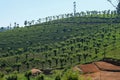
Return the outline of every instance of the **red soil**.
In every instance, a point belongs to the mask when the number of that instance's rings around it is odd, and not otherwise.
[[[99,69],[107,71],[120,71],[120,66],[118,66],[105,62],[95,62],[95,64]]]
[[[83,73],[89,73],[98,72],[100,70],[96,67],[98,66],[95,66],[92,62],[92,64],[81,65],[77,67],[81,69]]]
[[[109,63],[103,62],[96,62],[94,63],[82,65],[78,65],[73,68],[75,70],[77,70],[81,72],[82,71],[84,73],[86,73],[81,76],[83,76],[85,80],[88,80],[89,77],[93,79],[91,80],[120,80],[120,66],[117,66]]]
[[[83,76],[85,80],[89,79],[87,78],[92,78],[92,80],[120,80],[120,72],[113,72],[103,71],[99,71],[99,72],[88,74],[84,74]]]

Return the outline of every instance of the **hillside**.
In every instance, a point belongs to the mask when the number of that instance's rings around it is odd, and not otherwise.
[[[53,68],[53,69],[70,67],[76,64],[81,63],[86,63],[94,61],[100,60],[106,57],[118,59],[120,59],[119,51],[120,49],[120,26],[119,22],[116,21],[116,18],[95,16],[90,17],[88,16],[85,16],[81,17],[73,17],[56,20],[51,21],[31,26],[27,26],[22,28],[16,28],[11,30],[5,31],[0,33],[0,70],[3,72],[8,73],[14,71],[23,72],[30,69],[35,67],[36,68],[44,69]]]
[[[88,17],[78,17],[76,18],[71,18],[59,20],[45,23],[38,25],[30,26],[22,28],[13,29],[5,32],[0,33],[0,47],[1,57],[5,56],[6,57],[12,55],[20,54],[29,51],[29,48],[41,47],[43,46],[44,48],[44,44],[46,47],[47,45],[67,40],[77,36],[82,36],[79,34],[82,34],[86,36],[88,36],[89,35],[84,33],[89,33],[88,30],[90,29],[86,29],[88,25],[88,28],[91,28],[92,26],[96,26],[94,32],[98,29],[104,29],[104,27],[102,28],[99,27],[99,23],[101,27],[102,23],[103,25],[107,25],[106,24],[111,26],[111,21],[114,21],[109,18],[97,18],[99,19],[93,17],[92,19]],[[85,30],[83,30],[84,28],[85,25]],[[8,53],[11,52],[11,54]],[[4,54],[7,53],[9,54]],[[114,24],[116,24],[115,22]],[[92,34],[91,32],[90,34]]]

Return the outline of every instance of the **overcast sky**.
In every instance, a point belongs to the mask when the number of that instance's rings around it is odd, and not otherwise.
[[[76,1],[77,5],[77,12],[89,10],[89,11],[94,10],[100,11],[104,10],[108,10],[108,9],[112,10],[116,10],[115,9],[111,4],[106,1],[108,0],[0,0],[0,27],[3,26],[7,26],[11,23],[13,27],[14,22],[16,22],[20,24],[21,25],[23,25],[25,20],[37,20],[39,18],[43,18],[48,16],[52,16],[66,13],[72,13],[73,11],[73,2]],[[115,5],[116,5],[116,0],[112,0]]]

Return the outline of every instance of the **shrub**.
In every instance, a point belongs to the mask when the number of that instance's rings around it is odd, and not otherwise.
[[[63,79],[66,80],[79,80],[79,73],[75,71],[69,70],[64,74]]]
[[[5,71],[8,73],[12,71],[13,70],[9,67],[8,67],[4,69],[6,70]]]
[[[55,80],[61,80],[61,78],[58,74],[55,78]]]
[[[32,75],[31,71],[27,71],[29,72],[26,72],[24,76],[28,79],[26,80],[30,80],[30,76]]]
[[[44,75],[39,75],[36,80],[44,80]]]
[[[18,71],[13,71],[14,74],[18,74]]]
[[[72,75],[68,77],[68,80],[78,80],[78,77],[76,75]]]
[[[12,75],[7,77],[6,76],[6,80],[18,80],[17,75]]]
[[[0,78],[3,78],[4,76],[4,75],[1,71],[0,73]]]

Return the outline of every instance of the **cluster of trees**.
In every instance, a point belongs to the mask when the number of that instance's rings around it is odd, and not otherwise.
[[[120,24],[116,23],[111,23],[111,18],[88,18],[75,17],[73,18],[64,19],[63,22],[59,23],[49,24],[47,25],[46,23],[44,24],[33,27],[18,28],[10,31],[4,32],[0,34],[0,39],[1,39],[0,43],[1,48],[0,49],[1,54],[0,63],[0,67],[1,71],[8,73],[15,71],[21,72],[25,70],[27,70],[31,68],[36,67],[43,69],[52,68],[63,68],[65,67],[74,65],[78,63],[87,63],[87,62],[101,59],[104,57],[115,57],[119,58],[118,52],[115,53],[117,54],[110,53],[113,51],[119,50],[119,44],[120,34],[119,30],[120,30],[119,26]],[[86,23],[82,24],[80,23],[82,20]],[[76,23],[62,23],[65,22],[74,22]],[[89,23],[86,22],[92,22],[90,21],[94,22],[96,23]],[[95,22],[100,22],[101,23],[97,23]]]
[[[9,27],[2,27],[0,28],[0,32],[6,31],[7,30],[11,30],[13,28],[11,27],[7,26]]]
[[[94,17],[98,15],[105,15],[103,16],[104,18],[106,14],[107,15],[110,15],[110,13],[112,18],[112,16],[115,17],[119,17],[120,11],[120,1],[118,0],[116,0],[117,4],[117,6],[113,4],[111,0],[106,0],[112,4],[112,6],[116,8],[116,10],[112,11],[108,10],[102,11],[88,11],[84,12],[82,11],[83,12],[79,12],[72,14],[74,13],[62,14],[54,16],[49,16],[44,18],[40,18],[37,20],[27,21],[26,19],[24,22],[24,26],[28,26],[40,24],[44,22],[47,22],[60,19],[74,17],[78,17],[82,16],[80,17],[89,16],[94,16]],[[15,22],[14,21],[14,26],[12,27],[17,28],[15,27],[19,28],[19,24]],[[11,23],[8,27],[12,28]],[[5,28],[3,27],[0,29],[2,30]]]
[[[83,12],[85,11],[75,13],[75,16],[73,13],[63,14],[58,15],[54,16],[49,16],[44,18],[40,18],[37,20],[30,20],[32,21],[25,20],[24,22],[24,26],[29,26],[36,25],[46,22],[50,22],[56,20],[65,19],[63,18],[77,17],[105,17],[103,18],[108,17],[112,17],[110,18],[118,17],[119,13],[120,15],[119,11],[120,11],[118,7],[117,10],[111,11],[111,10],[97,11],[89,11]],[[14,26],[12,27],[11,23],[7,28],[7,30],[14,28],[19,28],[20,27],[18,23],[14,22]],[[3,31],[4,29],[4,27],[1,27],[0,30]]]
[[[42,74],[36,75],[38,76],[33,76],[31,72],[29,71],[25,72],[24,75],[22,75],[15,73],[5,76],[4,75],[3,73],[0,73],[0,79],[3,80],[22,80],[20,79],[25,80],[47,80],[45,79],[49,80],[47,79],[52,80],[77,80],[84,79],[84,77],[79,76],[79,72],[71,70],[72,69],[66,69],[62,71],[61,72],[57,71],[54,72],[54,75],[52,75],[52,78],[45,76],[47,75]]]
[[[102,11],[104,12],[96,11],[90,11],[78,13],[74,14],[76,15],[71,14],[67,14],[56,16],[52,16],[44,18],[45,22],[44,24],[41,18],[38,20],[38,24],[37,26],[35,20],[29,21],[26,20],[24,23],[25,26],[34,26],[32,27],[28,27],[12,29],[12,30],[0,33],[0,70],[6,73],[9,73],[14,71],[21,72],[25,70],[27,70],[31,68],[36,67],[43,69],[52,68],[63,68],[74,65],[78,63],[83,63],[92,62],[92,61],[101,59],[107,57],[115,58],[119,58],[120,57],[118,50],[119,52],[119,47],[120,41],[119,43],[120,35],[120,30],[119,26],[120,26],[118,19],[118,13],[117,11],[113,11],[107,10],[109,11]],[[15,27],[19,26],[15,22]],[[112,54],[114,50],[116,53]]]
[[[115,11],[105,10],[103,11],[89,11],[83,12],[85,11],[75,13],[75,16],[73,13],[63,14],[58,15],[54,16],[49,16],[44,18],[40,18],[37,20],[28,21],[26,20],[24,21],[24,25],[27,26],[35,25],[40,24],[44,22],[49,22],[54,20],[65,19],[63,18],[77,17],[100,17],[101,14],[101,17],[116,17],[117,13],[116,9]]]
[[[25,26],[31,26],[31,25],[40,24],[44,22],[49,22],[49,21],[58,20],[58,19],[63,19],[63,18],[70,18],[70,17],[80,17],[81,16],[81,17],[84,17],[84,16],[94,16],[94,17],[98,15],[110,15],[111,14],[111,18],[113,15],[119,15],[120,14],[120,1],[119,0],[117,0],[117,6],[114,5],[111,0],[108,0],[113,5],[113,7],[115,7],[117,9],[113,11],[110,11],[110,10],[104,10],[104,11],[86,11],[86,12],[84,12],[82,11],[82,12],[77,12],[77,13],[60,14],[60,15],[56,15],[56,16],[49,16],[44,18],[39,18],[38,20],[35,21],[36,20],[28,21],[26,20],[24,21],[24,24]],[[103,16],[104,18],[105,16]],[[115,18],[116,16],[114,16]],[[118,17],[118,16],[117,17]]]
[[[49,22],[54,20],[65,19],[63,18],[77,17],[86,17],[84,16],[89,17],[98,17],[99,15],[99,18],[101,14],[101,17],[106,17],[104,16],[109,17],[116,17],[119,12],[119,10],[115,11],[117,10],[112,11],[108,10],[103,10],[105,11],[89,11],[83,12],[85,11],[75,13],[75,16],[73,13],[63,14],[58,15],[54,16],[49,16],[44,18],[40,18],[37,20],[30,20],[32,21],[25,20],[24,22],[24,26],[30,26],[40,24],[45,22]],[[19,28],[20,27],[18,23],[14,22],[14,25],[13,28],[11,24],[7,27],[11,29],[14,28]],[[4,27],[2,27],[1,29],[2,31]]]
[[[117,7],[117,11],[110,11],[110,10],[99,12],[101,11],[89,11],[77,13],[74,16],[71,12],[71,14],[65,14],[57,16],[53,16],[47,17],[43,19],[38,19],[36,24],[36,20],[28,21],[26,20],[24,23],[25,26],[33,26],[31,27],[16,28],[8,31],[2,32],[0,34],[0,70],[5,73],[8,74],[14,71],[19,72],[23,72],[35,67],[36,68],[41,68],[42,70],[54,68],[55,69],[59,68],[59,69],[68,67],[80,63],[86,63],[94,61],[100,60],[107,57],[120,59],[119,50],[120,44],[119,40],[120,40],[120,27],[119,20],[118,9]],[[10,78],[15,78],[16,80],[16,76],[10,76],[6,79],[11,80],[13,80]],[[56,76],[55,80],[61,80],[60,76]],[[26,73],[25,75],[29,80],[29,74]],[[15,23],[15,27],[19,27],[19,25]],[[71,76],[70,79],[71,80]]]

